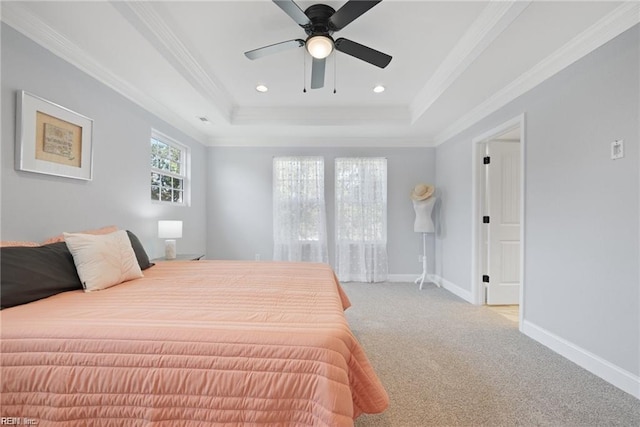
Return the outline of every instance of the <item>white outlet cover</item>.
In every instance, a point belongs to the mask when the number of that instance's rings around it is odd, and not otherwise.
[[[624,145],[623,140],[616,140],[611,143],[611,158],[612,160],[619,159],[624,157]]]

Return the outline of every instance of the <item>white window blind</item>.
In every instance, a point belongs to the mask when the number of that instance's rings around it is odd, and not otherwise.
[[[387,246],[387,161],[383,158],[337,158],[335,162],[336,262],[335,269],[340,281],[377,282],[386,280],[388,275]]]
[[[328,262],[328,256],[326,230],[326,214],[324,194],[324,161],[322,157],[279,157],[273,159],[273,208],[274,260],[295,261]]]

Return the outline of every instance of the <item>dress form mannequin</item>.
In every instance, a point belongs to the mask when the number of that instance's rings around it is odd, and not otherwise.
[[[432,212],[436,199],[433,195],[425,200],[413,200],[413,205],[416,215],[414,226],[414,231],[417,232],[430,233],[435,231],[434,223],[431,216]]]
[[[426,236],[427,233],[433,233],[435,229],[431,214],[436,201],[436,199],[433,195],[436,189],[432,186],[424,184],[417,184],[410,195],[412,200],[414,209],[416,216],[414,224],[414,231],[422,233],[423,245],[423,256],[422,254],[423,270],[421,276],[416,279],[415,283],[420,283],[420,291],[427,276]]]

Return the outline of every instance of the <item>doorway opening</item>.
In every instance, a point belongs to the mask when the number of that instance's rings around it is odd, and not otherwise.
[[[524,176],[525,120],[523,114],[477,137],[472,140],[473,165],[472,170],[473,183],[472,220],[472,293],[475,304],[493,306],[498,312],[503,311],[512,319],[515,311],[521,328],[524,315],[524,187]]]

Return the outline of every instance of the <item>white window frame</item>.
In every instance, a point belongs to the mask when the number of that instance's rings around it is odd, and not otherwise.
[[[152,129],[150,140],[150,151],[149,160],[151,165],[152,158],[151,149],[154,140],[167,145],[180,151],[180,157],[181,173],[176,173],[151,166],[150,165],[149,186],[151,202],[154,203],[176,206],[190,206],[190,192],[191,188],[190,181],[190,166],[191,160],[189,147],[162,133],[156,130]],[[182,202],[151,199],[151,192],[153,187],[150,175],[154,173],[182,180]]]

